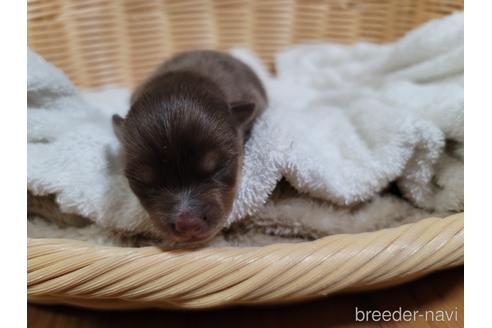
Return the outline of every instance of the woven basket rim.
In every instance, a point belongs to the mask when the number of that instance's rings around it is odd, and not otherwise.
[[[28,301],[38,303],[62,303],[88,307],[113,309],[151,307],[178,308],[206,308],[237,304],[277,303],[309,299],[338,292],[371,289],[394,284],[421,276],[433,271],[464,264],[463,222],[464,212],[443,218],[431,217],[412,224],[370,232],[332,235],[314,241],[291,244],[276,244],[260,247],[229,247],[166,251],[154,246],[135,248],[100,246],[81,241],[61,239],[28,239]]]

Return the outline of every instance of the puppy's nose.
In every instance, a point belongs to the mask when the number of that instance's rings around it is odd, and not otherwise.
[[[205,220],[199,217],[188,212],[184,212],[180,214],[175,223],[175,228],[176,232],[182,235],[189,237],[197,236],[198,235],[205,231],[207,226]]]

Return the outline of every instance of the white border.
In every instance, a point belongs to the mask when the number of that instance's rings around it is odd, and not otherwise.
[[[27,322],[26,307],[26,188],[26,46],[27,41],[26,32],[26,1],[2,1],[0,7],[0,38],[2,42],[0,62],[0,103],[1,107],[0,111],[1,155],[1,192],[2,222],[1,239],[2,259],[1,280],[3,284],[2,288],[0,326],[5,327],[25,327]]]
[[[465,160],[465,299],[465,322],[467,327],[481,327],[490,324],[492,310],[490,306],[490,298],[492,279],[491,269],[492,253],[492,181],[491,177],[492,163],[491,159],[492,141],[491,133],[492,129],[492,73],[491,69],[492,53],[491,37],[492,29],[492,1],[467,1],[465,11]]]

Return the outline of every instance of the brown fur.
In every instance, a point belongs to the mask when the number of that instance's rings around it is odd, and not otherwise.
[[[167,240],[180,243],[192,243],[210,239],[223,227],[224,221],[231,209],[237,185],[244,143],[258,114],[264,110],[267,102],[265,90],[256,75],[244,64],[228,55],[213,51],[194,51],[179,55],[161,65],[154,74],[135,91],[132,97],[130,110],[125,120],[117,116],[113,117],[115,132],[122,144],[125,161],[125,174],[133,191],[149,214],[155,225]],[[183,234],[175,229],[184,214],[194,217],[195,231],[191,234]]]

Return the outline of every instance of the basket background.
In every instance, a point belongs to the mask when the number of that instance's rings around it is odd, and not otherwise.
[[[271,68],[274,54],[292,44],[316,41],[329,41],[347,43],[359,41],[384,42],[395,40],[408,31],[429,20],[463,9],[464,0],[242,0],[28,0],[28,45],[50,62],[61,68],[79,87],[94,88],[110,84],[133,87],[164,59],[180,51],[202,48],[227,49],[233,47],[245,47],[255,51]]]

